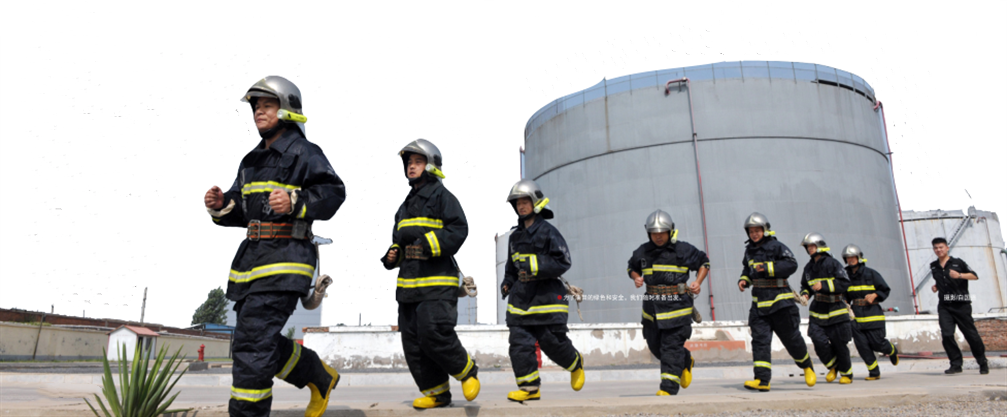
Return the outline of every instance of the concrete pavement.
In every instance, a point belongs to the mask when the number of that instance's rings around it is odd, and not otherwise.
[[[484,388],[475,402],[464,402],[457,382],[451,381],[456,402],[449,408],[423,411],[424,416],[620,415],[627,413],[684,414],[763,409],[843,409],[854,405],[871,406],[893,406],[922,401],[938,401],[947,396],[973,393],[1007,395],[1007,370],[1001,360],[989,375],[979,375],[974,363],[967,362],[965,374],[950,376],[942,374],[946,361],[905,361],[896,369],[883,369],[883,378],[878,381],[863,381],[865,374],[855,369],[856,381],[851,385],[826,384],[822,376],[815,388],[807,388],[798,369],[791,364],[774,366],[773,390],[766,394],[742,389],[741,382],[750,377],[751,367],[719,367],[697,368],[693,385],[675,397],[654,397],[659,383],[656,370],[588,371],[589,380],[582,391],[574,392],[569,388],[567,372],[561,371],[543,371],[543,400],[524,404],[506,401],[506,393],[515,388],[509,372],[488,372],[481,374]],[[44,379],[32,381],[31,374],[1,374],[0,382],[0,416],[56,416],[83,415],[90,412],[80,397],[99,392],[100,376],[96,381]],[[404,384],[397,384],[401,374],[346,374],[336,391],[326,416],[418,416],[410,406],[412,399],[419,395],[411,380]],[[200,380],[191,380],[188,385],[179,386],[180,395],[175,405],[179,408],[195,408],[185,416],[225,416],[230,384],[196,385]],[[301,416],[307,401],[308,393],[279,382],[274,388],[273,416]],[[387,377],[384,381],[371,379],[377,376]],[[216,374],[199,377],[221,377]]]

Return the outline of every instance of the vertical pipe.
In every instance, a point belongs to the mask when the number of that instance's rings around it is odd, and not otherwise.
[[[44,312],[41,317],[37,333],[36,342],[33,351],[32,360],[34,361],[36,358],[37,350],[39,343],[40,339],[40,335],[43,324],[45,321],[46,315]]]
[[[907,240],[905,232],[904,221],[900,202],[895,181],[893,164],[892,163],[892,154],[888,137],[886,120],[882,103],[878,100],[874,106],[874,110],[880,109],[888,153],[888,157],[892,179],[892,183],[895,194],[899,218],[899,222],[901,227],[906,255],[908,270],[910,275],[912,295],[914,304],[915,314],[919,314],[919,309],[917,295],[914,280]]]
[[[705,212],[705,203],[699,157],[698,152],[698,137],[696,130],[694,116],[693,103],[691,93],[691,83],[687,77],[683,77],[682,79],[669,81],[666,84],[666,96],[670,91],[670,85],[673,83],[679,83],[684,82],[686,85],[689,108],[690,120],[696,165],[702,224],[704,240],[704,250],[709,255],[708,236]],[[714,297],[712,289],[712,274],[708,274],[707,277],[711,315],[711,320],[716,321],[715,312]]]

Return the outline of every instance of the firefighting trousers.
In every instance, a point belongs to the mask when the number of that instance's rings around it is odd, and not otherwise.
[[[660,389],[671,394],[678,394],[683,369],[691,368],[692,360],[690,351],[683,345],[691,336],[692,331],[691,324],[670,328],[660,329],[651,321],[643,320],[643,335],[652,354],[660,360],[661,368],[661,378]]]
[[[829,369],[836,368],[841,376],[852,377],[852,364],[848,344],[852,338],[851,323],[848,321],[825,326],[809,322],[808,335],[812,340],[818,359]]]
[[[234,416],[269,416],[271,406],[273,380],[274,376],[302,389],[310,382],[321,390],[324,395],[332,379],[323,367],[320,359],[316,353],[281,335],[283,327],[295,309],[300,297],[297,293],[289,292],[251,293],[235,304],[236,322],[232,345],[232,356],[233,360],[231,398],[229,402],[229,415]]]
[[[962,333],[970,348],[972,354],[977,362],[981,366],[987,363],[984,344],[979,334],[972,317],[972,308],[970,303],[940,303],[938,307],[938,316],[942,339],[942,343],[950,361],[951,367],[960,367],[964,364],[962,352],[954,336],[956,326]]]
[[[568,371],[572,372],[582,367],[582,358],[567,336],[568,328],[564,325],[557,325],[509,326],[509,353],[517,385],[523,389],[533,391],[541,385],[538,368],[538,362],[536,352],[536,341],[542,353],[551,360]]]
[[[875,353],[876,351],[890,356],[897,353],[895,346],[886,339],[886,328],[867,329],[861,330],[854,326],[852,329],[852,336],[856,349],[867,367],[870,376],[880,376],[880,371]]]
[[[752,338],[754,377],[764,383],[768,383],[771,379],[771,358],[772,354],[771,345],[774,332],[798,366],[803,369],[808,369],[812,367],[812,362],[804,340],[800,333],[800,315],[799,310],[795,305],[780,310],[768,315],[760,316],[754,311],[750,311],[749,322]]]
[[[399,329],[401,333],[404,355],[411,374],[420,391],[426,396],[437,397],[439,401],[450,402],[449,375],[460,381],[476,376],[478,368],[461,344],[455,331],[457,320],[457,300],[428,300],[415,303],[399,303]]]

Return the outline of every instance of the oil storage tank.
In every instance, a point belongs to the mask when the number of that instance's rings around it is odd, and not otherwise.
[[[904,241],[882,117],[877,108],[873,89],[860,77],[832,67],[794,62],[741,61],[654,71],[605,80],[589,88],[553,101],[532,116],[525,129],[524,177],[536,180],[551,200],[555,224],[569,243],[573,265],[566,278],[590,295],[580,307],[586,322],[639,322],[641,302],[630,297],[641,293],[626,275],[627,261],[634,249],[648,239],[643,225],[647,214],[659,208],[672,214],[681,239],[709,252],[712,271],[695,304],[708,321],[713,306],[716,320],[746,320],[752,294],[737,290],[746,236],[741,224],[753,210],[768,215],[777,238],[791,248],[801,266],[789,282],[798,289],[803,265],[810,259],[799,245],[805,233],[816,231],[825,235],[835,257],[849,242],[859,245],[894,290],[884,307],[899,307],[901,315],[914,312]],[[580,322],[575,314],[569,315],[572,322]]]

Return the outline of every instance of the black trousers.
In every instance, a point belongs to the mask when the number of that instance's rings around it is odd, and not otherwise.
[[[534,390],[541,385],[538,368],[535,345],[537,341],[543,354],[560,366],[572,372],[583,366],[581,356],[567,336],[568,329],[566,324],[556,325],[509,326],[509,353],[517,385],[525,389]]]
[[[956,325],[962,333],[970,347],[972,354],[980,366],[987,364],[984,344],[973,321],[971,303],[939,303],[938,308],[938,314],[943,346],[947,354],[952,367],[961,367],[963,363],[962,353],[954,336]]]
[[[283,327],[295,309],[300,296],[291,292],[251,293],[236,303],[234,309],[237,319],[232,346],[233,361],[231,398],[229,402],[229,415],[234,416],[269,416],[271,407],[273,380],[274,376],[302,389],[309,383],[314,383],[319,390],[326,390],[333,378],[325,371],[317,354],[281,335]]]
[[[812,362],[805,342],[800,333],[800,312],[796,306],[790,306],[765,316],[758,316],[754,310],[750,311],[749,324],[752,335],[753,363],[755,378],[767,384],[771,379],[771,347],[772,337],[774,332],[800,368],[807,369],[812,367]]]
[[[661,366],[661,378],[660,389],[671,394],[676,394],[679,390],[682,371],[691,365],[692,359],[690,351],[683,344],[691,337],[692,329],[691,324],[665,329],[658,328],[652,321],[643,320],[643,335],[652,354],[660,360]]]
[[[877,359],[874,352],[879,352],[891,356],[897,353],[895,346],[886,339],[886,329],[883,327],[871,329],[859,329],[854,325],[852,328],[852,335],[855,346],[860,356],[866,365],[870,376],[880,376],[880,370],[878,367]]]
[[[835,367],[842,376],[853,377],[850,352],[848,344],[852,338],[851,322],[848,321],[824,326],[809,322],[808,335],[812,340],[817,355],[826,368],[831,369]]]
[[[398,320],[404,354],[409,369],[420,391],[426,396],[437,397],[439,401],[450,401],[451,397],[448,380],[449,375],[461,381],[471,376],[476,376],[478,368],[463,347],[455,331],[457,320],[457,299],[450,300],[430,300],[413,303],[399,303],[399,315]]]

